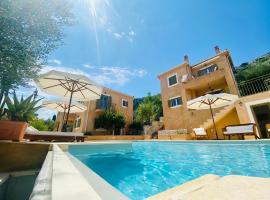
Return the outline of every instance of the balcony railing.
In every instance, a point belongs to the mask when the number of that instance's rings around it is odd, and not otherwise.
[[[194,78],[195,76],[195,78],[200,77],[206,75],[207,75],[218,70],[218,66],[216,64],[212,64],[212,65],[205,67],[199,70],[195,73],[192,74]]]
[[[268,74],[261,76],[247,81],[241,82],[238,85],[239,91],[241,96],[246,96],[258,93],[263,92],[270,90],[270,74]]]

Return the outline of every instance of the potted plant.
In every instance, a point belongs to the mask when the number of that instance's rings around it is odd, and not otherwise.
[[[24,138],[25,131],[28,125],[27,122],[31,120],[36,116],[36,111],[42,106],[36,106],[37,104],[41,99],[36,100],[34,94],[29,96],[25,100],[22,96],[20,100],[19,101],[14,91],[13,100],[13,101],[7,96],[5,97],[5,101],[7,109],[6,114],[8,120],[1,120],[0,123],[0,140],[13,140],[18,141]]]

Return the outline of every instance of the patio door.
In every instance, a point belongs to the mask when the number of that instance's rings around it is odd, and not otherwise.
[[[269,134],[267,133],[266,124],[270,124],[270,103],[267,104],[266,104],[255,106],[253,107],[253,111],[257,126],[258,129],[260,133],[260,137],[263,138],[269,138]]]

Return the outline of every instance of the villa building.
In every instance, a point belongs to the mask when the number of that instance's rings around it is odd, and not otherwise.
[[[263,138],[267,137],[265,128],[265,124],[270,123],[270,75],[262,77],[254,82],[252,80],[244,85],[238,85],[233,74],[235,69],[229,51],[221,51],[216,45],[215,50],[216,55],[192,66],[189,62],[188,56],[184,56],[184,62],[181,64],[165,72],[158,76],[160,81],[164,118],[164,122],[165,130],[170,130],[185,129],[190,133],[193,128],[202,127],[206,129],[209,136],[214,138],[213,124],[211,118],[210,110],[190,110],[187,106],[188,101],[207,94],[224,93],[238,95],[239,99],[231,105],[213,110],[219,137],[223,138],[222,132],[222,128],[227,125],[247,123],[257,123],[257,135]],[[264,115],[264,120],[260,119]]]
[[[133,120],[133,101],[134,97],[108,88],[104,88],[100,99],[86,102],[79,102],[83,104],[88,108],[85,112],[77,113],[71,113],[68,119],[68,123],[70,131],[77,132],[90,132],[93,134],[106,134],[106,131],[95,131],[94,124],[96,116],[97,117],[107,109],[112,108],[119,112],[120,112],[124,115],[126,122],[126,127],[120,133],[125,134],[128,130],[128,126]],[[63,113],[59,112],[57,116],[56,123],[57,124],[56,129],[62,128],[63,118]]]

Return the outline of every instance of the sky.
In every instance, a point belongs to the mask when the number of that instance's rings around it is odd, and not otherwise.
[[[46,70],[53,69],[83,74],[102,85],[136,97],[145,96],[149,91],[153,94],[160,93],[160,84],[157,76],[162,73],[183,62],[183,56],[188,54],[190,63],[194,64],[214,55],[214,46],[218,45],[221,50],[228,49],[231,53],[234,64],[237,66],[244,62],[249,61],[270,51],[270,0],[264,0],[157,0],[79,0],[73,1],[76,24],[65,29],[64,44],[50,54]],[[46,113],[43,117],[50,114]]]

